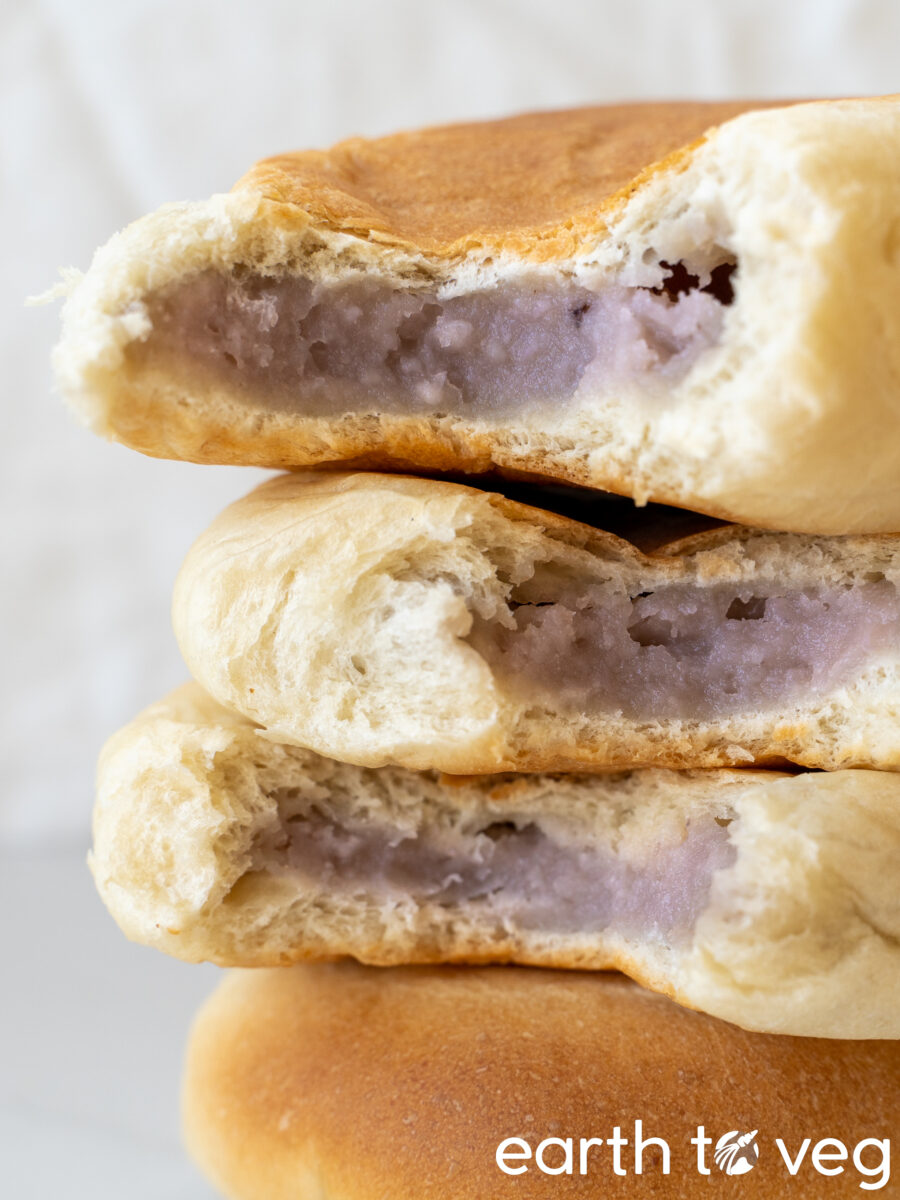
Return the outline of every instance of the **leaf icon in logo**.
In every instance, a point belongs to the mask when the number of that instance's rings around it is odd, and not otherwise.
[[[717,1166],[728,1175],[741,1175],[753,1169],[758,1161],[759,1151],[755,1141],[758,1130],[744,1133],[734,1129],[722,1136],[717,1142],[714,1157]]]

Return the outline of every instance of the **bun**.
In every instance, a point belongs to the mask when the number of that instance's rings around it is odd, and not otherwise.
[[[173,612],[176,635],[191,673],[216,700],[263,726],[274,741],[302,745],[347,762],[471,773],[650,766],[682,768],[794,763],[821,768],[900,766],[900,597],[900,540],[890,536],[824,539],[721,527],[643,554],[633,544],[569,519],[456,484],[405,477],[305,473],[273,479],[224,512],[191,550],[176,583]]]
[[[900,261],[895,216],[900,203],[900,100],[888,97],[791,105],[663,104],[578,109],[404,134],[263,160],[228,194],[202,203],[168,206],[113,237],[69,296],[55,362],[59,387],[82,418],[103,434],[151,455],[196,461],[291,467],[336,464],[396,470],[502,472],[587,485],[763,527],[830,534],[900,530],[900,486],[892,437],[900,362]]]
[[[506,961],[570,968],[617,968],[684,1003],[753,1029],[832,1037],[900,1037],[900,918],[894,868],[900,849],[900,774],[866,771],[790,775],[761,771],[672,772],[652,770],[606,775],[451,777],[387,767],[375,771],[323,759],[301,748],[273,744],[259,728],[222,710],[193,683],[151,708],[113,738],[101,756],[91,865],[101,896],[128,936],[182,958],[255,968],[350,955],[373,964]]]
[[[632,1197],[639,1192],[671,1198],[734,1196],[741,1189],[756,1200],[819,1200],[823,1195],[858,1196],[862,1185],[880,1187],[891,1177],[886,1145],[900,1101],[900,1042],[843,1042],[753,1034],[676,1006],[615,976],[533,971],[519,968],[374,970],[345,964],[232,974],[213,996],[195,1022],[188,1053],[184,1092],[184,1125],[188,1147],[204,1171],[231,1200],[290,1200],[313,1195],[345,1200],[471,1200],[475,1197]],[[717,1139],[734,1130],[757,1133],[759,1156],[750,1181],[730,1178],[712,1162]],[[573,1175],[544,1174],[534,1163],[535,1151],[546,1137],[575,1139]],[[813,1146],[822,1138],[839,1138],[848,1150],[842,1173],[825,1180],[811,1164]],[[511,1136],[525,1139],[532,1152],[526,1175],[508,1176],[496,1164],[497,1147]],[[580,1175],[579,1138],[611,1139],[617,1125],[626,1139],[617,1176],[609,1144],[594,1145]],[[642,1178],[635,1178],[635,1121],[642,1121],[642,1138],[664,1138],[670,1151],[667,1176],[662,1146],[647,1146],[642,1153]],[[775,1144],[778,1137],[793,1159],[808,1138],[804,1160],[792,1179]],[[713,1141],[705,1150],[707,1176],[697,1172],[697,1126]],[[548,1166],[562,1163],[562,1147],[550,1145],[545,1152]],[[856,1150],[865,1138],[885,1141]]]

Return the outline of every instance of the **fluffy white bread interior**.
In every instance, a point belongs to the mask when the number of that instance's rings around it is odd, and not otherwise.
[[[863,1176],[851,1159],[862,1139],[892,1139],[900,1100],[900,1043],[825,1041],[754,1034],[685,1010],[616,976],[508,968],[400,968],[381,971],[340,964],[230,973],[196,1018],[188,1049],[184,1091],[185,1134],[190,1151],[226,1195],[237,1200],[508,1200],[530,1199],[633,1200],[638,1194],[671,1200],[752,1196],[754,1200],[814,1200],[892,1194],[889,1146],[864,1145],[859,1157],[871,1174]],[[529,1171],[515,1177],[498,1170],[497,1146],[515,1136],[526,1138],[533,1155],[546,1137],[574,1139],[574,1171],[560,1175],[540,1171],[533,1159],[507,1160]],[[728,1176],[712,1162],[717,1139],[732,1130],[758,1131],[759,1158],[749,1179]],[[811,1164],[811,1149],[824,1137],[839,1137],[850,1150],[841,1175],[825,1178]],[[643,1149],[640,1177],[635,1174],[635,1121],[642,1121],[642,1136],[664,1138],[670,1148],[669,1175],[655,1143]],[[773,1141],[778,1136],[793,1156],[806,1144],[804,1159],[792,1179]],[[697,1170],[697,1125],[705,1125],[707,1176]],[[617,1175],[610,1142],[616,1125],[625,1139]],[[602,1139],[589,1147],[585,1174],[578,1167],[580,1138]],[[544,1146],[546,1166],[562,1164],[562,1146]]]
[[[617,968],[683,1003],[752,1029],[823,1037],[900,1038],[900,909],[896,865],[900,847],[900,774],[866,771],[790,775],[764,771],[676,772],[653,770],[614,774],[459,777],[350,766],[271,741],[260,729],[224,710],[192,683],[143,713],[109,742],[101,757],[91,866],[103,899],[127,936],[182,958],[254,967],[347,956],[372,964],[506,961],[569,968]]]
[[[810,103],[742,114],[693,139],[736,107],[662,106],[580,110],[352,143],[260,163],[232,192],[201,203],[168,206],[113,237],[69,294],[55,363],[59,387],[80,415],[100,433],[157,456],[290,467],[345,461],[370,466],[483,471],[491,465],[654,499],[762,527],[829,534],[900,531],[900,472],[896,471],[900,377],[900,101],[891,97]],[[278,323],[277,298],[265,290],[296,278],[322,289],[370,285],[443,304],[471,295],[492,299],[508,287],[525,295],[555,288],[586,289],[600,297],[588,321],[620,292],[665,309],[666,298],[653,295],[668,267],[679,263],[700,282],[662,322],[617,307],[597,332],[600,359],[621,319],[631,332],[623,357],[663,364],[661,371],[586,369],[569,395],[552,383],[518,412],[513,402],[492,413],[476,395],[456,402],[442,371],[422,380],[418,399],[367,390],[364,377],[325,382],[266,384],[285,359],[265,340]],[[160,296],[202,278],[246,280],[257,281],[195,319],[205,350],[179,353],[177,318],[159,355]],[[716,264],[734,269],[734,302],[723,306],[699,290]],[[351,321],[345,341],[310,341],[310,354],[343,359],[361,336]],[[533,344],[544,318],[536,315],[489,352],[515,358],[514,339]],[[705,306],[699,342],[685,359],[687,312],[684,305]],[[438,333],[438,358],[473,324],[471,318]],[[683,142],[693,142],[657,164],[640,158],[641,145],[672,152]],[[384,350],[406,362],[402,328]],[[581,195],[579,175],[597,180],[597,196]],[[553,347],[534,350],[543,371]],[[250,325],[229,324],[243,307]],[[579,301],[570,314],[579,323],[586,309]]]
[[[296,473],[272,479],[225,511],[191,549],[176,583],[173,607],[175,632],[191,674],[217,701],[263,725],[274,739],[365,766],[396,764],[459,773],[643,766],[706,767],[789,761],[812,767],[900,767],[900,539],[884,536],[827,539],[721,527],[643,555],[634,545],[567,518],[452,482],[371,474]]]

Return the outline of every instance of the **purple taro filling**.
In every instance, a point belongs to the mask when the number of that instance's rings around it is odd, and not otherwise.
[[[557,839],[531,818],[497,821],[463,834],[428,829],[412,834],[372,822],[349,820],[296,801],[288,788],[278,795],[280,826],[257,849],[257,860],[266,870],[292,874],[306,884],[346,894],[364,893],[374,904],[403,900],[446,907],[477,904],[485,917],[502,920],[511,928],[563,933],[612,929],[625,936],[652,936],[674,941],[687,939],[707,902],[713,872],[734,862],[736,852],[727,835],[728,819],[706,818],[688,823],[682,840],[657,846],[634,862],[604,843],[578,846]]]
[[[688,585],[672,585],[631,598],[610,584],[588,587],[575,598],[510,604],[509,626],[478,619],[469,640],[490,664],[501,683],[515,693],[572,710],[614,712],[644,721],[668,718],[706,720],[733,713],[774,709],[791,700],[815,701],[850,680],[880,653],[895,647],[900,633],[900,599],[893,584],[884,580],[845,586],[817,587],[799,591],[763,588],[740,590],[722,584],[702,589]]]
[[[239,268],[227,275],[210,269],[163,289],[146,300],[152,329],[146,341],[131,345],[130,356],[142,362],[164,361],[169,368],[196,369],[279,410],[326,416],[348,411],[447,413],[488,416],[572,398],[583,380],[597,386],[612,384],[670,385],[681,380],[701,354],[720,339],[724,308],[730,301],[732,264],[722,264],[704,278],[662,263],[660,288],[606,284],[595,292],[563,278],[534,275],[468,294],[444,298],[423,290],[399,291],[387,284],[358,278],[340,283],[314,283],[299,276],[263,277]]]

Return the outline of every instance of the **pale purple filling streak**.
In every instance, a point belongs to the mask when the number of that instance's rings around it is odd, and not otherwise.
[[[713,872],[734,862],[736,852],[726,833],[728,821],[708,817],[688,823],[681,841],[657,846],[637,864],[604,844],[588,849],[559,843],[531,819],[519,818],[487,824],[450,846],[446,836],[427,830],[415,836],[372,823],[340,820],[312,806],[287,816],[293,806],[290,791],[281,794],[282,822],[277,835],[257,851],[266,870],[290,873],[305,884],[344,894],[362,894],[373,905],[404,900],[447,908],[449,920],[458,905],[476,905],[469,917],[501,920],[511,929],[566,933],[614,930],[624,936],[653,936],[673,941],[688,938],[700,913],[706,908]]]
[[[572,710],[618,712],[643,721],[669,718],[708,719],[739,712],[771,711],[792,700],[814,701],[847,682],[883,652],[893,653],[900,636],[900,599],[896,588],[885,580],[842,587],[817,587],[799,591],[674,585],[632,598],[608,584],[585,589],[575,600],[512,605],[510,629],[495,621],[477,620],[470,640],[505,685],[518,695]]]
[[[354,411],[490,414],[520,410],[535,403],[568,401],[586,377],[592,384],[678,382],[703,352],[718,341],[722,325],[722,288],[731,289],[726,275],[701,289],[699,276],[689,276],[679,267],[678,286],[687,278],[698,282],[681,292],[607,284],[595,292],[567,280],[535,276],[443,300],[426,290],[404,291],[366,279],[324,284],[297,277],[263,277],[244,270],[227,275],[210,269],[150,296],[146,304],[153,328],[145,342],[132,344],[130,354],[148,362],[159,358],[208,373],[274,408],[323,415]]]

